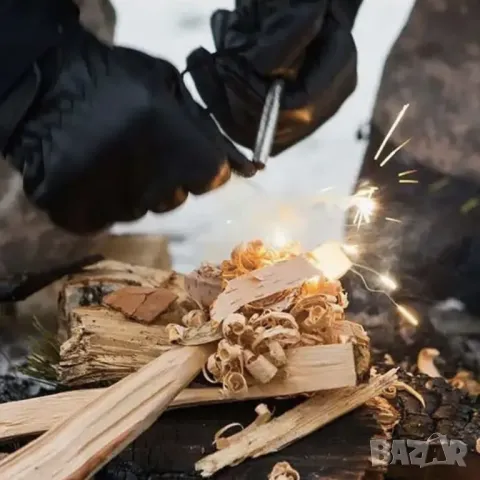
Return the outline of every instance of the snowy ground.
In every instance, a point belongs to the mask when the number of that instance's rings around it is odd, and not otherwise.
[[[413,0],[364,0],[354,31],[359,53],[359,86],[338,114],[312,137],[271,161],[266,171],[258,175],[253,181],[235,180],[221,190],[200,198],[191,199],[178,211],[162,216],[149,215],[138,223],[118,226],[116,231],[161,232],[186,235],[186,241],[172,243],[171,251],[176,269],[187,272],[204,260],[217,260],[225,256],[233,244],[239,241],[274,233],[287,235],[295,228],[295,239],[312,246],[327,238],[341,238],[342,212],[339,208],[307,210],[301,201],[319,194],[322,189],[333,186],[338,194],[347,194],[350,190],[361,161],[365,144],[355,140],[355,132],[358,126],[368,121],[373,104],[384,60],[392,43],[402,27],[413,4]],[[130,0],[114,0],[118,15],[117,43],[134,47],[169,60],[180,69],[184,69],[186,54],[199,45],[213,50],[209,27],[209,16],[217,7],[232,8],[233,0],[177,0],[171,3],[164,0],[142,0],[141,5]],[[285,213],[285,205],[294,213],[289,217]]]

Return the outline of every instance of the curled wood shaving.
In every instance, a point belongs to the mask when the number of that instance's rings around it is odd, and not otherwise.
[[[382,396],[388,399],[394,399],[397,395],[397,391],[405,391],[407,392],[418,400],[424,409],[426,408],[426,404],[424,399],[422,395],[409,385],[401,381],[396,381],[387,387],[382,393]]]
[[[397,388],[397,390],[402,390],[407,392],[418,400],[424,409],[426,408],[426,404],[424,399],[422,395],[409,385],[401,381],[397,381],[396,380],[395,385]]]
[[[245,367],[252,377],[258,382],[262,384],[265,384],[269,382],[275,377],[278,372],[278,368],[262,355],[257,356],[249,350],[246,350],[243,352],[245,364]]]
[[[186,328],[180,325],[176,324],[169,324],[166,326],[166,330],[168,337],[168,339],[169,343],[174,344],[181,343],[185,336],[185,334]]]
[[[280,251],[271,249],[258,240],[234,248],[229,260],[222,263],[219,269],[206,265],[202,267],[205,275],[218,276],[220,271],[225,287],[221,303],[216,301],[211,311],[211,319],[202,325],[218,326],[222,338],[218,345],[217,352],[209,358],[204,371],[207,380],[221,383],[225,392],[231,395],[238,391],[242,395],[250,385],[266,384],[275,378],[281,378],[287,363],[286,350],[299,346],[312,346],[345,343],[354,343],[359,346],[354,352],[356,364],[362,372],[369,367],[369,340],[363,328],[345,320],[344,308],[348,303],[340,282],[324,278],[316,266],[311,265],[306,258],[301,257],[295,248],[288,247]],[[188,332],[193,337],[191,325],[197,314],[200,318],[195,325],[202,324],[203,318],[200,313],[192,314],[181,323],[190,327],[185,331],[173,326],[172,338],[178,343],[186,344],[185,336]],[[284,262],[290,259],[297,260],[301,263],[288,265],[284,271],[272,268],[273,263]],[[277,278],[284,279],[283,285],[291,287],[276,292]],[[257,295],[257,289],[265,282],[269,285]],[[243,305],[245,296],[255,300]]]
[[[268,477],[268,480],[300,480],[300,474],[287,462],[278,462],[273,468]]]
[[[174,323],[166,325],[165,330],[169,340],[169,343],[173,344],[188,345],[200,345],[214,342],[220,340],[222,337],[222,333],[220,327],[209,321],[197,327],[194,326],[188,327]]]
[[[224,393],[228,396],[242,396],[248,392],[248,386],[245,377],[241,373],[235,372],[230,372],[223,377],[223,385]]]
[[[285,351],[281,344],[277,340],[273,340],[268,343],[268,352],[265,354],[270,361],[275,367],[280,368],[286,365],[287,359]]]
[[[440,377],[442,376],[438,370],[434,363],[434,359],[440,355],[440,353],[438,350],[431,348],[425,348],[419,351],[417,362],[417,366],[420,372],[427,375],[431,377]]]
[[[474,377],[473,373],[465,370],[459,370],[453,379],[448,380],[451,385],[456,388],[463,390],[467,392],[473,396],[480,395],[480,384]]]
[[[196,309],[198,310],[193,310],[189,312],[183,316],[182,321],[183,325],[188,328],[197,328],[203,326],[207,321],[207,316],[203,310]]]
[[[227,281],[253,271],[257,270],[266,266],[286,260],[300,254],[300,249],[298,244],[291,244],[279,250],[267,246],[260,240],[256,240],[250,242],[241,244],[233,249],[230,259],[222,262],[220,268],[223,280]]]
[[[248,319],[243,314],[231,314],[224,321],[221,327],[224,338],[219,342],[216,353],[209,358],[206,367],[205,372],[209,381],[213,379],[220,382],[230,394],[238,390],[239,376],[243,377],[241,390],[242,394],[248,384],[264,384],[270,382],[287,363],[285,349],[299,343],[300,335],[297,324],[293,316],[284,312],[274,312],[268,311],[260,315],[256,314]],[[226,375],[231,382],[233,372],[239,374],[235,377],[235,389],[227,385]]]
[[[261,425],[268,423],[272,419],[273,414],[265,404],[260,404],[255,408],[256,418],[252,423],[245,428],[240,424],[231,424],[224,427],[216,433],[214,443],[216,446],[217,450],[221,450],[240,440],[244,437],[249,434]],[[238,425],[242,428],[242,430],[227,437],[222,435],[231,428]]]
[[[391,385],[387,387],[382,393],[383,396],[388,399],[392,399],[396,397],[397,393],[397,389],[396,389],[395,385]]]
[[[242,431],[243,429],[243,425],[237,422],[234,422],[223,427],[219,430],[216,433],[214,437],[213,445],[215,445],[218,450],[225,448],[228,444],[228,438],[229,437],[225,438],[222,437],[226,432],[235,427],[239,427]]]
[[[246,319],[244,315],[235,313],[228,316],[227,317],[222,324],[222,332],[224,337],[230,339],[237,337],[243,334],[245,330],[246,326]]]

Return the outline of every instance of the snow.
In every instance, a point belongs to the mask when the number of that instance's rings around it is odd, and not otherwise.
[[[306,208],[306,200],[320,194],[322,189],[333,186],[336,195],[346,195],[350,192],[362,159],[365,143],[356,140],[355,133],[359,126],[369,121],[385,58],[413,6],[414,0],[364,0],[353,32],[359,52],[359,83],[357,89],[335,116],[314,135],[271,161],[267,169],[252,180],[235,179],[220,190],[204,196],[190,199],[178,210],[166,215],[148,215],[136,224],[117,225],[115,232],[165,233],[175,237],[185,235],[184,241],[171,241],[171,251],[175,267],[180,271],[189,271],[204,260],[220,260],[237,242],[258,236],[288,236],[295,229],[294,238],[311,247],[327,239],[341,239],[343,211],[337,207]],[[216,8],[232,8],[234,1],[198,0],[177,0],[173,3],[162,0],[142,0],[140,4],[131,0],[114,0],[118,18],[116,43],[136,48],[169,60],[183,71],[187,54],[199,45],[214,50],[209,27],[209,16]],[[192,90],[195,94],[193,83],[188,83]]]

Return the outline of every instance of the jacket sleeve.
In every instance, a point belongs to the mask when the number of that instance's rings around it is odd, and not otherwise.
[[[70,0],[0,0],[0,63],[2,70],[0,77],[0,152],[4,151],[9,138],[30,105],[39,86],[39,77],[33,73],[35,62],[49,49],[61,43],[64,33],[71,25],[78,23],[79,11],[75,4]]]

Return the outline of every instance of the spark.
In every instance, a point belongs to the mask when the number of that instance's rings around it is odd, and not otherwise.
[[[380,163],[380,167],[382,167],[401,149],[406,145],[408,144],[411,139],[410,138],[408,139],[398,146]]]
[[[471,198],[461,206],[460,210],[462,214],[465,214],[476,208],[480,205],[480,200],[477,198]]]
[[[382,274],[372,268],[365,265],[357,264],[353,264],[354,266],[367,271],[375,275],[382,284],[392,291],[397,289],[398,285],[396,281],[387,274]],[[384,293],[386,293],[380,290],[369,290]]]
[[[390,277],[388,275],[382,274],[378,276],[380,277],[379,278],[384,285],[391,291],[393,291],[397,289],[398,287],[397,283]]]
[[[406,308],[404,306],[395,303],[396,306],[398,311],[411,325],[415,326],[415,327],[419,325],[419,322],[416,316]]]
[[[364,223],[370,223],[373,214],[377,207],[376,201],[372,198],[374,194],[378,189],[378,187],[372,186],[362,188],[356,193],[352,196],[351,200],[351,204],[356,207],[357,210],[354,218],[353,223],[358,229]]]
[[[394,218],[390,217],[385,217],[385,220],[396,223],[401,223],[403,222],[399,219]]]
[[[415,315],[405,307],[395,302],[391,296],[386,292],[382,290],[376,289],[371,288],[368,284],[364,277],[357,269],[351,268],[351,272],[358,276],[362,281],[365,287],[369,292],[376,293],[380,293],[385,295],[391,303],[395,306],[397,310],[402,316],[406,320],[413,326],[419,326],[419,321]],[[396,287],[391,289],[393,290],[398,287],[397,283],[391,278],[385,275],[380,274],[375,270],[369,267],[362,265],[356,264],[352,264],[359,268],[364,269],[376,275],[377,277],[382,283],[391,285],[389,287]]]
[[[400,182],[398,183],[403,184],[417,184],[419,183],[418,180],[408,179],[402,179],[398,181]]]
[[[409,104],[407,104],[403,106],[403,107],[384,139],[377,152],[374,157],[374,160],[378,160],[379,157],[384,148],[392,134],[395,129],[403,117],[406,111],[409,106]]]
[[[411,169],[413,170],[408,170],[398,173],[398,177],[402,177],[413,173],[415,173],[418,171],[415,169]]]

